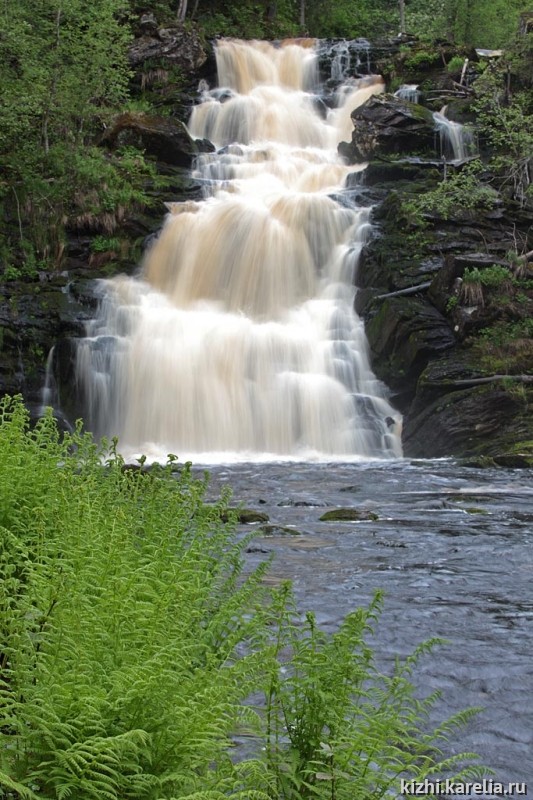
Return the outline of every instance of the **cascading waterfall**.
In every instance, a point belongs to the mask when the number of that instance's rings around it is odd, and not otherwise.
[[[477,146],[472,131],[467,127],[459,123],[450,120],[445,116],[446,112],[446,107],[440,112],[435,112],[433,115],[439,137],[441,156],[449,161],[462,161],[477,154]]]
[[[331,79],[338,83],[348,80],[355,73],[362,71],[366,73],[370,73],[370,58],[371,46],[368,40],[361,38],[354,40],[343,40],[336,43],[330,47],[331,59]]]
[[[403,84],[395,91],[394,95],[400,99],[405,100],[409,102],[415,103],[419,103],[421,92],[419,91],[418,84]]]
[[[219,41],[216,52],[220,89],[205,91],[189,122],[192,136],[213,140],[218,152],[198,157],[195,174],[205,188],[204,201],[171,203],[163,229],[145,257],[140,278],[119,277],[102,283],[99,312],[78,348],[77,377],[87,403],[88,425],[99,435],[118,435],[122,452],[159,457],[170,452],[199,461],[323,458],[390,457],[400,456],[399,416],[387,401],[385,389],[370,370],[363,324],[353,311],[354,277],[361,248],[370,230],[368,210],[336,201],[347,174],[359,168],[342,165],[336,154],[337,143],[351,135],[350,111],[384,86],[379,78],[363,79],[340,94],[343,104],[323,119],[316,109],[318,77],[313,42],[284,44]]]

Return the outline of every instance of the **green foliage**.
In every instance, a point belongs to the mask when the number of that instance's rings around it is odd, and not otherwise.
[[[413,52],[411,52],[404,58],[403,66],[410,71],[415,71],[440,64],[440,58],[437,50],[433,49],[418,49]]]
[[[461,300],[467,305],[485,305],[485,289],[509,289],[511,286],[512,275],[509,269],[500,265],[493,265],[485,268],[466,268],[463,275],[460,296]]]
[[[272,674],[267,696],[267,762],[275,777],[275,796],[292,800],[311,798],[351,800],[355,797],[376,799],[399,792],[400,778],[407,773],[421,780],[431,775],[455,771],[464,777],[483,774],[483,768],[465,765],[472,753],[441,760],[439,746],[456,726],[465,723],[475,711],[464,712],[431,733],[424,732],[428,714],[438,697],[436,693],[421,701],[415,700],[410,674],[420,658],[440,642],[436,640],[425,643],[402,664],[398,663],[391,678],[381,675],[375,667],[372,651],[365,640],[372,631],[381,609],[382,599],[379,593],[367,610],[360,609],[348,615],[337,633],[329,636],[317,626],[314,616],[308,613],[303,624],[291,608],[286,591],[281,590],[275,610],[277,659],[287,658],[283,677],[278,668]]]
[[[444,219],[459,218],[472,211],[491,210],[495,205],[498,198],[496,191],[486,184],[482,183],[483,166],[479,160],[474,160],[459,171],[453,173],[439,184],[434,190],[424,193],[404,203],[404,210],[414,225],[424,226],[424,213],[436,213]]]
[[[204,1],[198,4],[198,21],[207,37],[221,36],[254,39],[267,39],[289,37],[297,35],[300,31],[297,3],[292,0],[279,0],[275,3],[259,2],[255,0],[240,0],[240,2],[208,2]]]
[[[324,0],[315,0],[307,4],[307,26],[311,35],[323,38],[336,37],[348,39],[362,37],[371,39],[392,32],[397,32],[399,19],[397,9],[391,10],[389,4],[383,0],[361,0],[355,4],[352,0],[338,0],[334,4]]]
[[[95,253],[99,253],[113,251],[120,251],[120,240],[116,237],[111,237],[100,235],[98,235],[91,240],[91,251]]]
[[[460,56],[453,56],[450,60],[446,66],[447,73],[454,74],[459,72],[463,69],[465,59]]]
[[[239,779],[226,754],[229,733],[246,714],[239,701],[256,687],[258,673],[263,669],[261,605],[265,593],[259,584],[265,566],[246,579],[241,577],[241,554],[248,540],[236,541],[233,527],[219,523],[226,500],[211,508],[202,502],[206,481],[196,481],[186,465],[178,477],[167,468],[148,474],[127,469],[113,449],[104,469],[101,464],[105,452],[79,431],[61,441],[50,415],[30,432],[22,406],[3,401],[0,413],[0,521],[1,531],[0,572],[1,700],[0,771],[42,797],[110,798],[181,797],[200,789],[228,791]],[[252,652],[237,653],[245,640]]]
[[[349,615],[333,637],[321,631],[310,613],[302,625],[293,607],[288,586],[272,596],[261,583],[267,564],[245,578],[242,557],[250,537],[237,537],[233,523],[223,524],[221,518],[235,519],[224,496],[214,505],[204,504],[206,481],[194,479],[189,464],[177,469],[172,455],[167,466],[146,470],[127,468],[113,446],[98,446],[79,429],[61,437],[50,414],[31,429],[22,403],[4,398],[0,406],[0,793],[7,797],[91,800],[295,800],[307,797],[372,800],[397,788],[399,777],[420,778],[432,774],[480,775],[480,767],[461,768],[468,755],[440,760],[439,743],[473,712],[465,712],[429,734],[426,716],[437,696],[416,700],[410,672],[432,643],[424,645],[389,677],[379,674],[365,639],[379,615],[381,599]],[[258,756],[236,763],[229,757],[230,735],[236,731],[255,734]],[[266,703],[255,711],[244,699],[263,690]]]
[[[519,91],[510,95],[506,88],[507,64],[503,62],[485,70],[475,83],[476,100],[473,107],[477,114],[477,120],[480,133],[485,138],[491,150],[490,166],[494,169],[500,178],[501,187],[523,206],[533,203],[533,195],[531,165],[531,155],[533,151],[533,110],[530,93],[525,91]]]
[[[64,0],[44,4],[38,0],[6,0],[0,11],[3,33],[0,39],[0,67],[3,85],[0,119],[0,167],[4,178],[0,183],[0,203],[5,231],[13,257],[18,266],[30,256],[56,264],[60,262],[64,246],[64,223],[72,208],[79,205],[86,188],[84,182],[88,176],[88,191],[99,194],[98,187],[106,183],[105,157],[89,147],[97,134],[101,133],[117,107],[126,98],[130,73],[127,60],[127,47],[130,35],[125,16],[127,0],[97,0],[89,4],[79,0]],[[107,198],[107,207],[118,200],[112,196]],[[127,173],[118,169],[123,182]]]
[[[447,29],[452,33],[456,43],[482,48],[499,48],[508,44],[517,28],[519,15],[523,8],[522,0],[450,0],[447,4]]]
[[[490,327],[484,328],[470,342],[480,365],[490,373],[516,375],[522,373],[529,373],[533,356],[533,318],[529,316],[516,321],[500,321]]]
[[[479,334],[481,339],[500,347],[504,346],[511,341],[515,341],[525,339],[533,339],[533,318],[528,318],[512,323],[504,323],[488,328],[483,329]]]
[[[447,0],[413,0],[406,4],[406,23],[407,31],[416,35],[421,41],[432,42],[446,34],[447,26],[446,8],[448,4]]]
[[[463,275],[463,283],[479,283],[483,286],[493,288],[501,287],[506,283],[510,282],[512,276],[508,268],[498,265],[494,265],[481,269],[477,268],[466,268]]]

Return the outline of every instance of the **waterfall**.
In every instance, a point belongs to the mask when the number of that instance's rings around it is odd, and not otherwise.
[[[343,40],[328,46],[328,56],[331,56],[331,80],[339,83],[349,80],[356,73],[362,72],[366,74],[370,73],[370,59],[371,47],[370,43],[367,39],[362,38],[353,40]]]
[[[419,102],[421,93],[418,88],[418,84],[403,84],[395,91],[394,95],[400,99],[410,102],[415,103]]]
[[[440,112],[435,112],[433,115],[439,137],[441,156],[449,161],[461,161],[477,154],[477,148],[472,131],[463,125],[449,120],[445,115],[446,107]]]
[[[119,277],[101,282],[100,308],[78,348],[77,379],[86,400],[88,426],[99,435],[118,435],[122,452],[161,457],[170,452],[199,461],[376,457],[400,456],[399,416],[387,401],[385,388],[370,371],[363,323],[353,312],[354,280],[360,252],[369,232],[369,210],[335,202],[348,174],[360,168],[343,165],[336,154],[337,143],[351,134],[350,111],[384,86],[378,77],[365,78],[339,94],[343,104],[323,119],[316,110],[317,62],[314,47],[292,42],[278,48],[269,43],[224,41],[217,43],[216,54],[220,88],[209,91],[205,85],[200,104],[194,108],[189,125],[192,136],[213,141],[218,151],[198,157],[194,173],[205,188],[203,201],[170,202],[162,231],[146,254],[139,278]]]

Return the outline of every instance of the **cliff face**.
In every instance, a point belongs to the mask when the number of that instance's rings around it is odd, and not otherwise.
[[[533,297],[530,265],[533,223],[532,209],[493,189],[490,171],[471,181],[474,157],[468,155],[450,162],[436,157],[434,121],[421,107],[392,96],[378,96],[353,113],[354,140],[341,146],[342,155],[355,162],[368,158],[373,159],[356,188],[362,202],[374,203],[375,235],[364,250],[357,280],[356,310],[364,317],[375,372],[393,391],[393,400],[404,415],[403,444],[407,456],[426,457],[487,455],[504,464],[531,464],[533,432],[529,409],[533,394],[531,324]]]

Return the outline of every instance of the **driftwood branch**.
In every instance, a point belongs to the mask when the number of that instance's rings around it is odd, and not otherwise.
[[[377,295],[375,299],[385,299],[393,297],[400,296],[415,294],[420,291],[428,289],[431,284],[431,280],[423,283],[403,289],[384,294]]]
[[[465,94],[474,94],[474,89],[468,86],[460,84],[455,81],[452,81],[452,85],[458,88],[457,89],[457,90]]]
[[[467,388],[502,381],[511,381],[528,384],[533,383],[533,375],[494,375],[484,377],[441,382],[437,381],[428,381],[425,385],[432,386],[445,386],[451,388]]]

